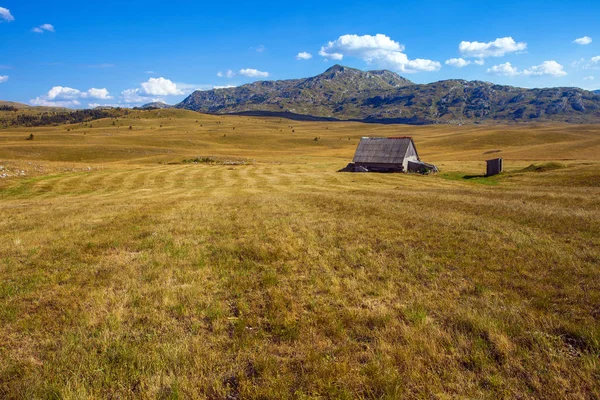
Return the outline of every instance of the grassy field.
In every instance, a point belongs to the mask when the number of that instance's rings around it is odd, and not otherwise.
[[[278,119],[208,116],[185,111],[131,112],[127,119],[108,119],[70,126],[0,129],[0,398],[284,399],[289,398],[599,398],[600,390],[600,126],[570,125],[510,126],[404,126],[298,122]],[[413,136],[422,159],[440,166],[440,175],[336,173],[350,161],[360,136]],[[504,157],[506,173],[485,179],[485,158]]]

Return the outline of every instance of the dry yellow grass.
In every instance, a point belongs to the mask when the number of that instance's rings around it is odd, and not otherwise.
[[[182,111],[132,112],[129,119],[93,121],[90,125],[0,130],[0,163],[8,175],[0,184],[0,398],[23,398],[594,398],[600,396],[600,201],[600,127],[565,125],[512,127],[389,126],[348,123],[305,123],[275,119],[206,116]],[[412,135],[422,158],[439,165],[443,172],[435,176],[336,173],[350,160],[360,136]],[[504,157],[508,172],[498,177],[481,178],[485,158]],[[247,162],[243,165],[181,163],[197,156]],[[535,170],[526,166],[560,163]],[[33,132],[34,141],[23,140]]]

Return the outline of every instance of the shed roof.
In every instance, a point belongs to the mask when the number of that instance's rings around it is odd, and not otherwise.
[[[355,153],[353,160],[354,163],[367,163],[390,164],[402,164],[408,149],[412,145],[416,152],[416,148],[411,137],[393,137],[389,138],[367,137],[363,137],[360,141]]]

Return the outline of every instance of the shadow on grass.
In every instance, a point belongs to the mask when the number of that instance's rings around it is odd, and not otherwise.
[[[497,185],[500,179],[503,175],[502,174],[491,176],[486,176],[485,174],[467,175],[463,173],[457,172],[447,172],[449,173],[440,174],[440,177],[447,180],[462,181],[467,181],[475,183],[483,184],[488,185]]]
[[[559,169],[568,168],[564,164],[553,162],[542,164],[532,164],[525,168],[507,173],[505,172],[496,175],[488,176],[484,174],[473,174],[469,175],[459,172],[449,172],[440,174],[440,177],[447,180],[466,181],[487,185],[496,185],[504,179],[526,173],[533,173],[553,171]]]

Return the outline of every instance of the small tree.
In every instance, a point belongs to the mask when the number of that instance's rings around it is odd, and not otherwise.
[[[32,134],[30,134],[28,138],[25,140],[34,140],[34,135]]]
[[[128,129],[131,130],[133,129],[131,125],[130,125]]]

